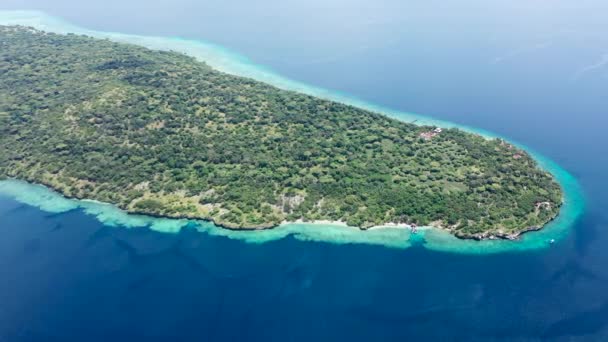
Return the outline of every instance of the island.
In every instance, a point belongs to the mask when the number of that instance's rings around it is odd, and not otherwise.
[[[30,27],[0,25],[0,178],[14,178],[45,185],[68,197],[109,202],[128,212],[173,218],[205,219],[229,229],[267,229],[288,222],[336,221],[363,229],[388,224],[442,228],[461,238],[482,239],[503,238],[514,239],[526,231],[540,229],[558,215],[563,199],[562,189],[551,174],[542,169],[527,152],[501,139],[490,139],[458,129],[416,125],[353,106],[282,89],[255,80],[221,72],[192,57],[176,52],[162,51],[80,35],[47,33]]]

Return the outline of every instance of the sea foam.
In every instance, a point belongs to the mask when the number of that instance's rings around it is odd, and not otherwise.
[[[321,241],[340,244],[353,243],[375,244],[398,248],[406,248],[416,244],[432,250],[474,254],[547,248],[550,240],[559,240],[566,236],[584,209],[584,197],[577,181],[566,171],[550,160],[523,145],[514,144],[528,151],[538,162],[540,166],[553,174],[564,190],[564,204],[557,218],[540,231],[524,234],[520,241],[487,240],[483,241],[461,240],[446,232],[438,229],[421,229],[413,236],[406,228],[382,227],[366,231],[340,225],[296,223],[285,224],[271,230],[255,231],[237,231],[222,229],[209,222],[154,218],[148,216],[128,214],[112,205],[93,201],[81,201],[68,199],[45,187],[16,180],[0,181],[0,193],[45,211],[58,213],[78,209],[94,216],[106,225],[125,228],[148,227],[152,230],[169,233],[178,232],[188,224],[207,234],[241,240],[250,243],[263,243],[291,236],[304,241]],[[366,102],[349,95],[312,86],[283,77],[265,67],[255,64],[245,57],[212,43],[171,37],[140,36],[120,33],[95,31],[75,26],[60,19],[35,11],[0,11],[0,24],[29,26],[45,31],[65,34],[69,33],[80,34],[120,42],[135,44],[153,49],[177,51],[192,56],[216,69],[230,74],[252,78],[278,87],[344,103],[384,114],[403,121],[443,127],[455,127],[491,138],[500,136],[486,131],[410,113],[394,110]]]

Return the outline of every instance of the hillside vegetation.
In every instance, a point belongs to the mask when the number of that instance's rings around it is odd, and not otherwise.
[[[0,26],[0,177],[12,177],[45,184],[70,197],[93,199],[113,203],[128,211],[166,216],[208,219],[229,228],[268,228],[287,220],[340,220],[362,228],[389,222],[428,224],[448,229],[458,236],[479,238],[513,235],[532,227],[540,227],[557,215],[562,199],[561,187],[525,152],[499,139],[490,140],[456,129],[439,129],[406,123],[351,106],[277,88],[254,80],[223,73],[180,53],[159,51],[82,36],[53,34],[22,27]]]

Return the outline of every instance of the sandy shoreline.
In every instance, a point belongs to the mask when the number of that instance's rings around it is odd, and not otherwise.
[[[402,229],[411,229],[412,225],[401,223],[389,222],[367,228],[361,228],[353,226],[349,226],[345,221],[337,220],[316,220],[308,221],[301,219],[294,221],[283,221],[278,225],[280,226],[292,224],[303,224],[326,225],[332,225],[339,226],[348,227],[356,229],[363,231],[370,230],[387,228]],[[426,227],[416,226],[416,229],[423,229],[434,228],[432,227]]]

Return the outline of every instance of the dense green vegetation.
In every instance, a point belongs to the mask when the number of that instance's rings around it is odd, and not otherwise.
[[[111,202],[129,211],[175,217],[207,218],[230,228],[270,227],[284,220],[340,220],[362,228],[389,222],[431,224],[449,229],[461,237],[505,236],[545,224],[558,213],[562,198],[561,188],[529,155],[501,140],[490,140],[452,128],[431,134],[435,127],[420,127],[354,107],[280,89],[249,79],[225,74],[182,54],[158,51],[81,36],[44,33],[30,28],[0,26],[0,177],[14,177],[48,185],[68,196]]]

